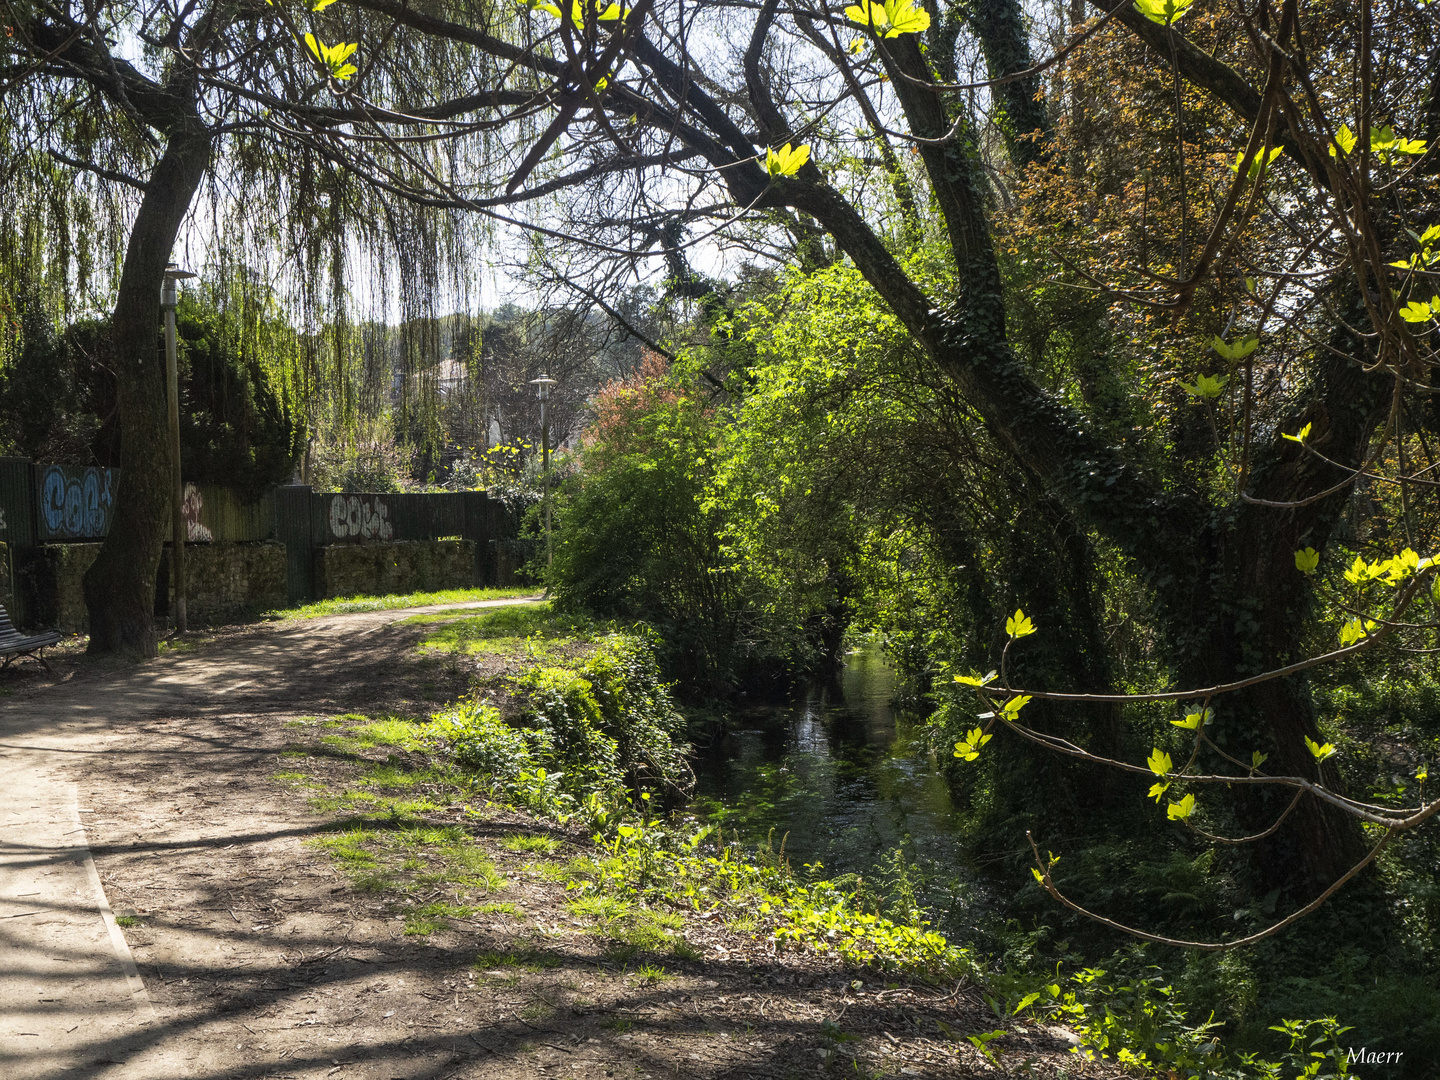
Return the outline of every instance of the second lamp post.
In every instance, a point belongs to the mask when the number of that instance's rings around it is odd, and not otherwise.
[[[549,433],[549,401],[551,389],[558,383],[545,372],[531,382],[536,388],[541,411],[542,443],[542,476],[547,563],[547,567],[553,565],[553,549],[551,539],[551,511],[549,494],[549,458],[550,454]]]

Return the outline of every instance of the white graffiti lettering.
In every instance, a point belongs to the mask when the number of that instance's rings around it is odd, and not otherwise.
[[[332,499],[329,516],[330,531],[338,540],[357,536],[364,540],[376,539],[386,541],[393,537],[393,525],[389,518],[389,507],[380,497],[336,494]]]
[[[213,542],[213,533],[208,527],[200,523],[199,518],[203,503],[202,495],[195,484],[186,482],[184,489],[181,512],[186,526],[187,540],[193,542]]]

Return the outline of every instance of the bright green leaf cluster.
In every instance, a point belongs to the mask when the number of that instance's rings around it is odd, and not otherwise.
[[[1323,761],[1336,753],[1336,749],[1334,745],[1327,743],[1322,745],[1318,743],[1306,736],[1305,743],[1314,758],[1318,761]]]
[[[1357,617],[1345,623],[1341,628],[1338,636],[1342,647],[1347,647],[1361,641],[1377,628],[1378,624],[1372,620],[1363,620]]]
[[[969,675],[954,675],[955,682],[974,687],[983,687],[996,679],[999,673],[993,670],[982,677],[973,674]]]
[[[1282,433],[1284,439],[1303,444],[1305,443],[1312,429],[1312,424],[1308,423],[1295,435]]]
[[[804,144],[793,148],[788,142],[779,151],[767,149],[766,165],[767,171],[771,176],[794,176],[810,157],[810,147]]]
[[[993,736],[983,733],[981,728],[977,727],[970,730],[964,739],[956,743],[955,747],[954,756],[968,762],[978,758],[981,747],[990,740]]]
[[[1371,129],[1370,148],[1383,163],[1391,164],[1400,159],[1396,155],[1420,155],[1426,152],[1427,144],[1425,140],[1409,140],[1396,134],[1391,125],[1381,125]],[[1342,124],[1330,149],[1331,157],[1338,156],[1337,151],[1346,155],[1352,153],[1359,137],[1346,126]]]
[[[622,9],[618,3],[613,2],[601,10],[597,4],[594,9],[594,18],[601,22],[620,21],[629,16],[629,8]],[[563,18],[561,8],[548,0],[516,0],[522,6],[550,14],[557,18]],[[579,0],[572,0],[571,17],[575,26],[583,26],[592,9],[588,4],[584,4]]]
[[[1253,182],[1258,176],[1263,162],[1266,167],[1272,164],[1283,152],[1283,147],[1274,147],[1269,151],[1268,155],[1263,152],[1259,153],[1252,159],[1247,171],[1247,180]],[[1245,151],[1238,151],[1234,162],[1230,167],[1232,172],[1238,174],[1241,165],[1245,157]]]
[[[1172,771],[1173,765],[1170,755],[1158,748],[1154,748],[1151,755],[1147,760],[1147,764],[1153,773],[1162,778]]]
[[[1202,710],[1198,707],[1187,711],[1183,719],[1170,721],[1172,725],[1188,730],[1196,730],[1213,719],[1214,714],[1213,709],[1207,707]]]
[[[1191,396],[1207,399],[1217,398],[1223,391],[1228,380],[1227,375],[1209,376],[1201,374],[1197,379],[1195,384],[1190,384],[1180,381],[1179,385]]]
[[[1440,257],[1440,252],[1434,250],[1440,241],[1440,224],[1428,227],[1423,234],[1417,234],[1411,230],[1406,229],[1417,245],[1417,251],[1407,260],[1390,263],[1390,266],[1406,270],[1427,268]]]
[[[1192,5],[1193,0],[1134,0],[1134,8],[1148,19],[1163,26],[1170,26],[1184,16]]]
[[[1218,336],[1213,337],[1210,344],[1217,354],[1228,360],[1235,361],[1242,359],[1255,351],[1259,344],[1259,338],[1255,335],[1247,335],[1232,345],[1228,344]]]
[[[1345,580],[1351,584],[1362,585],[1383,577],[1383,583],[1392,587],[1413,575],[1437,565],[1434,557],[1421,557],[1413,549],[1407,548],[1391,559],[1368,562],[1358,556],[1344,573]]]
[[[1022,695],[1011,698],[1000,707],[999,715],[1004,719],[1012,722],[1018,719],[1020,711],[1031,699],[1031,695]]]
[[[1294,559],[1296,568],[1304,575],[1312,575],[1317,571],[1319,563],[1319,553],[1310,546],[1295,552]]]
[[[1008,618],[1005,627],[1007,635],[1013,639],[1018,639],[1034,633],[1036,628],[1031,619],[1024,615],[1023,610],[1018,608],[1013,616]]]
[[[306,33],[304,40],[314,57],[328,68],[331,77],[340,80],[347,80],[359,70],[355,65],[347,62],[359,46],[354,43],[339,43],[328,47],[311,33]]]
[[[872,0],[860,0],[859,5],[851,5],[845,9],[845,15],[851,21],[871,28],[885,38],[891,38],[904,34],[922,32],[931,26],[931,17],[927,11],[915,5],[913,0],[886,0],[882,3],[877,3]]]
[[[1427,322],[1440,314],[1440,296],[1432,296],[1429,302],[1412,300],[1399,310],[1399,314],[1404,321],[1412,323],[1420,323]]]
[[[1177,803],[1170,803],[1167,808],[1167,819],[1172,820],[1184,820],[1189,818],[1194,812],[1196,801],[1193,794],[1187,794]]]

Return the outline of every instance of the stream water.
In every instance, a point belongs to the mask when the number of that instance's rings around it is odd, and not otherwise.
[[[861,875],[875,890],[897,898],[902,868],[908,888],[939,930],[955,931],[971,923],[967,912],[979,899],[973,876],[967,870],[959,824],[946,784],[924,742],[923,732],[894,713],[894,677],[877,646],[853,651],[835,685],[808,687],[790,705],[751,709],[731,715],[727,733],[698,763],[696,810],[748,842],[781,846],[798,872],[806,864],[823,863],[823,876]]]

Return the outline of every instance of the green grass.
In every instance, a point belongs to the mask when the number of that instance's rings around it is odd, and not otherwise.
[[[292,608],[278,609],[265,612],[262,617],[268,620],[305,619],[352,612],[400,609],[412,607],[503,599],[517,599],[537,595],[537,589],[528,587],[496,589],[465,589],[380,596],[358,596],[325,600]]]
[[[473,966],[477,970],[508,970],[536,972],[561,967],[562,959],[554,954],[533,949],[524,949],[516,951],[486,951],[478,954]]]
[[[425,936],[439,930],[448,928],[451,920],[468,918],[475,914],[477,909],[473,907],[438,902],[426,904],[408,911],[405,915],[405,924],[404,933],[408,936]]]
[[[115,920],[118,925],[125,928],[133,928],[141,925],[141,919],[136,916],[116,916]]]
[[[543,652],[546,647],[589,638],[595,631],[595,625],[570,615],[557,614],[548,602],[500,608],[462,617],[444,616],[444,623],[420,642],[421,649],[466,654],[513,651],[528,645],[531,649]],[[406,623],[434,623],[440,617],[420,614],[407,619]]]
[[[517,853],[533,853],[543,855],[553,855],[560,847],[559,841],[549,837],[538,836],[516,833],[505,836],[501,841],[501,846],[506,850]]]

